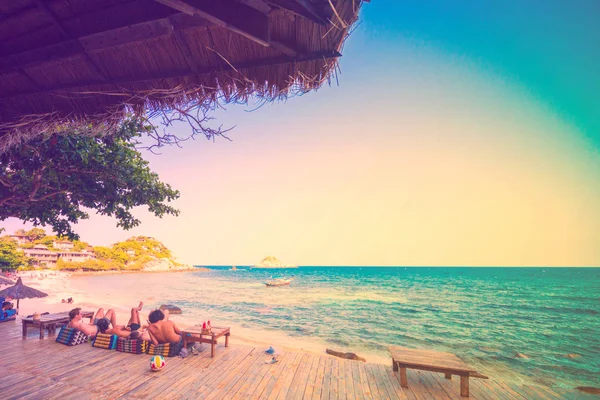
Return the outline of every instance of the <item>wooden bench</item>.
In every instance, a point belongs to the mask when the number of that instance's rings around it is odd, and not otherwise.
[[[469,380],[470,376],[478,376],[483,377],[461,360],[455,354],[441,352],[430,350],[420,350],[400,347],[391,345],[388,349],[392,356],[393,368],[394,372],[399,370],[401,387],[408,387],[406,369],[409,368],[434,372],[444,373],[446,379],[451,379],[452,374],[460,376],[460,393],[462,397],[469,397]]]
[[[200,327],[190,327],[182,330],[183,341],[184,343],[184,347],[187,348],[188,343],[193,343],[197,342],[202,343],[207,343],[211,344],[211,357],[215,357],[215,349],[217,342],[218,338],[225,336],[225,347],[228,347],[229,341],[230,331],[230,327],[212,327],[211,334],[203,334]]]
[[[59,313],[47,314],[41,315],[39,320],[34,320],[33,317],[27,317],[22,319],[22,338],[26,340],[28,327],[34,325],[39,327],[39,338],[44,339],[44,330],[48,328],[48,334],[55,333],[57,325],[66,325],[69,321],[69,317],[68,312],[61,312]],[[94,313],[91,311],[81,311],[84,318],[89,318],[91,323]]]

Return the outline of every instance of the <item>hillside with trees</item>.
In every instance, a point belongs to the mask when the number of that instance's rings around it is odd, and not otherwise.
[[[57,260],[55,265],[49,268],[66,271],[165,271],[190,269],[191,267],[177,262],[169,249],[159,241],[153,238],[144,236],[134,236],[125,241],[116,243],[110,246],[92,246],[86,242],[78,240],[69,240],[64,237],[46,235],[44,229],[34,228],[28,232],[22,229],[15,232],[12,236],[8,235],[0,237],[0,269],[7,271],[12,270],[26,270],[35,268],[36,261],[35,257],[28,257],[25,253],[27,249],[39,249],[46,254],[58,253],[53,257]],[[85,261],[68,261],[72,256],[86,254]],[[72,244],[72,248],[66,250],[53,245],[58,242],[65,244]],[[14,237],[22,238],[27,242],[18,244]]]
[[[170,250],[159,241],[151,237],[137,236],[129,239],[123,242],[116,243],[109,247],[99,246],[92,247],[96,258],[80,262],[66,262],[59,259],[56,268],[60,270],[73,271],[81,270],[86,271],[108,271],[112,270],[133,271],[156,270],[173,270],[188,269],[189,267],[176,261],[173,256]]]
[[[29,261],[27,257],[20,251],[16,242],[7,236],[0,237],[0,270],[5,271],[11,271],[25,268],[29,265]]]

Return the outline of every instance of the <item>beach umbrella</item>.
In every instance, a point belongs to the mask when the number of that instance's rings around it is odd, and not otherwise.
[[[6,285],[13,284],[15,283],[11,280],[1,275],[0,276],[0,285]]]
[[[15,285],[0,291],[0,297],[3,297],[17,299],[17,308],[19,308],[19,300],[27,298],[40,298],[49,296],[45,293],[36,289],[31,288],[27,286],[22,283],[22,279],[19,277]]]

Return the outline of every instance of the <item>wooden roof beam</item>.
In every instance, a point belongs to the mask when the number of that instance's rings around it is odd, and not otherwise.
[[[265,1],[261,0],[237,0],[238,2],[246,5],[260,12],[265,15],[268,15],[272,9]]]
[[[13,98],[23,96],[45,94],[53,92],[60,93],[60,96],[65,96],[70,93],[76,97],[78,89],[84,89],[87,97],[92,90],[88,89],[94,86],[119,85],[135,84],[149,81],[176,78],[190,78],[213,73],[228,71],[237,71],[247,69],[309,61],[324,60],[341,57],[341,53],[334,51],[321,51],[319,52],[299,54],[295,57],[281,56],[259,60],[237,63],[233,65],[223,62],[218,65],[202,68],[193,73],[188,70],[168,71],[155,75],[143,77],[138,76],[118,79],[113,79],[107,82],[99,81],[93,81],[81,82],[49,88],[37,89],[29,91],[22,91],[18,93],[2,95],[0,91],[0,99]]]
[[[70,34],[66,30],[62,24],[54,14],[47,6],[42,0],[36,0],[36,3],[43,12],[53,23],[60,31],[63,38],[68,39],[72,39]],[[104,80],[107,80],[106,76],[89,56],[81,44],[78,44],[87,61],[92,67],[93,71]]]
[[[295,14],[308,19],[320,25],[324,26],[329,24],[329,17],[326,13],[316,9],[314,5],[309,0],[267,0],[269,4],[270,4],[289,11]]]
[[[147,0],[133,0],[128,2],[115,4],[99,10],[95,10],[66,19],[60,21],[65,31],[71,34],[73,39],[129,26],[168,17],[177,13],[177,11],[156,2]],[[54,44],[55,43],[47,43],[40,45],[32,40],[31,47],[23,51],[22,44],[24,43],[18,41],[20,34],[6,39],[0,43],[0,56],[5,56],[17,54]],[[27,32],[26,35],[38,34],[46,30],[47,25],[42,25]],[[18,44],[15,48],[13,44],[13,40],[17,40]],[[49,21],[54,27],[56,25],[50,21]]]
[[[19,68],[30,67],[57,60],[82,54],[86,51],[90,52],[150,39],[171,34],[175,31],[181,31],[211,26],[210,22],[183,14],[175,14],[166,18],[162,18],[132,25],[124,26],[106,31],[75,38],[43,47],[12,55],[0,57],[0,73],[19,70]]]
[[[59,30],[61,33],[63,37],[68,38],[70,37],[69,33],[67,33],[61,23],[52,12],[44,3],[43,0],[35,0],[35,2],[38,6],[43,12],[52,22]]]
[[[298,53],[294,48],[280,41],[271,40],[270,42],[269,42],[272,47],[284,54],[291,57],[296,57]]]
[[[329,21],[328,17],[321,12],[319,12],[309,0],[295,0],[295,2],[301,6],[304,9],[311,15],[318,20],[323,21],[321,22],[326,25],[330,22]]]
[[[203,18],[218,26],[228,29],[245,37],[265,47],[269,47],[269,32],[268,17],[255,9],[231,0],[221,0],[217,1],[207,0],[155,0],[157,2],[189,15]]]

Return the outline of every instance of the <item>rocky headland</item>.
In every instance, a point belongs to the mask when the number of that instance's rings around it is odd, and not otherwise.
[[[274,256],[267,256],[258,264],[254,265],[252,268],[297,268],[297,266],[286,265]]]

